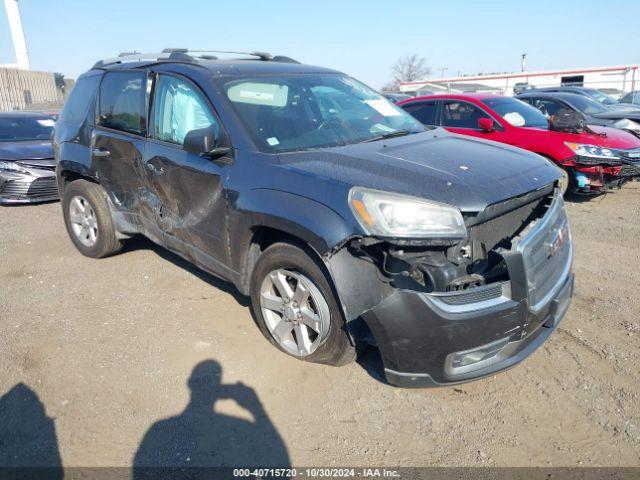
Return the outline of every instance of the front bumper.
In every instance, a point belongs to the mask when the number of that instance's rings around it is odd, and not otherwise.
[[[461,383],[481,378],[512,367],[530,355],[548,338],[567,311],[573,291],[574,276],[571,272],[563,280],[553,298],[538,312],[532,314],[526,300],[519,301],[507,300],[477,311],[458,313],[443,310],[426,294],[408,291],[397,291],[377,307],[364,314],[364,318],[378,342],[384,365],[387,381],[391,384],[404,387],[431,387]],[[459,367],[454,366],[455,354],[468,353],[500,341],[500,348],[488,352],[490,356],[476,363]]]
[[[365,312],[362,316],[374,336],[382,357],[388,382],[395,385],[409,387],[435,386],[460,383],[483,377],[511,367],[524,359],[539,347],[557,326],[569,307],[573,291],[574,278],[572,273],[573,247],[561,194],[556,190],[554,199],[545,216],[532,224],[513,241],[512,249],[501,251],[509,273],[509,280],[453,293],[427,293],[403,289],[395,290],[376,306]]]
[[[59,196],[55,172],[46,170],[48,171],[37,171],[26,173],[10,172],[0,171],[0,204],[19,204],[43,202],[58,200]]]

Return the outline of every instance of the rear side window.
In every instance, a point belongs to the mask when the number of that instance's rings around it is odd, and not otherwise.
[[[91,75],[93,76],[80,77],[75,84],[65,104],[60,117],[61,122],[78,125],[83,123],[86,117],[90,107],[95,101],[95,96],[101,79],[101,75]]]
[[[406,110],[406,111],[425,125],[436,125],[436,102],[420,102],[418,103],[413,103],[402,107]]]
[[[142,72],[110,72],[105,75],[100,87],[99,104],[99,117],[98,124],[105,127],[130,133],[142,135],[145,115],[146,93],[146,74]]]

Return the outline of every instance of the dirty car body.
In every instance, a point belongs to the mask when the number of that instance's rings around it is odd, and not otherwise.
[[[55,173],[55,162],[50,138],[53,130],[54,120],[50,115],[28,112],[6,112],[0,114],[0,204],[11,204],[32,203],[59,199]]]
[[[379,347],[389,383],[405,386],[433,386],[471,380],[511,367],[535,350],[551,333],[568,308],[573,288],[571,235],[558,185],[559,169],[538,156],[516,148],[453,134],[441,129],[427,130],[380,96],[340,72],[288,62],[249,60],[234,62],[184,59],[178,62],[143,61],[96,67],[81,77],[75,90],[90,99],[77,116],[63,112],[54,134],[60,190],[80,178],[103,186],[118,234],[123,237],[141,233],[210,272],[234,283],[242,293],[249,294],[251,274],[268,239],[287,239],[308,249],[327,270],[352,342],[369,342]],[[153,112],[161,100],[154,94],[167,77],[184,79],[208,101],[222,146],[216,158],[192,154],[157,137]],[[141,117],[134,133],[100,125],[101,98],[111,77],[123,75],[140,86]],[[450,232],[418,233],[403,226],[414,221],[402,212],[426,211],[460,220]],[[371,117],[362,118],[345,91],[361,92]],[[383,227],[369,216],[387,215],[395,207],[398,227]]]

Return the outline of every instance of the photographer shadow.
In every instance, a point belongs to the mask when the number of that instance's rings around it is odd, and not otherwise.
[[[253,389],[241,383],[231,384],[221,384],[222,368],[215,360],[207,360],[198,364],[193,370],[188,382],[191,393],[190,402],[182,413],[176,416],[161,420],[152,425],[143,438],[133,461],[133,479],[184,478],[232,478],[232,467],[262,467],[285,468],[290,466],[289,456],[284,442],[269,418]],[[253,421],[221,414],[213,410],[217,401],[231,399],[252,415]]]

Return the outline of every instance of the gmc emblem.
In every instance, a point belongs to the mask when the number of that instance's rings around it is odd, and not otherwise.
[[[568,241],[569,237],[569,232],[567,223],[564,223],[557,232],[555,237],[550,244],[550,251],[549,258],[557,254],[563,245]]]

